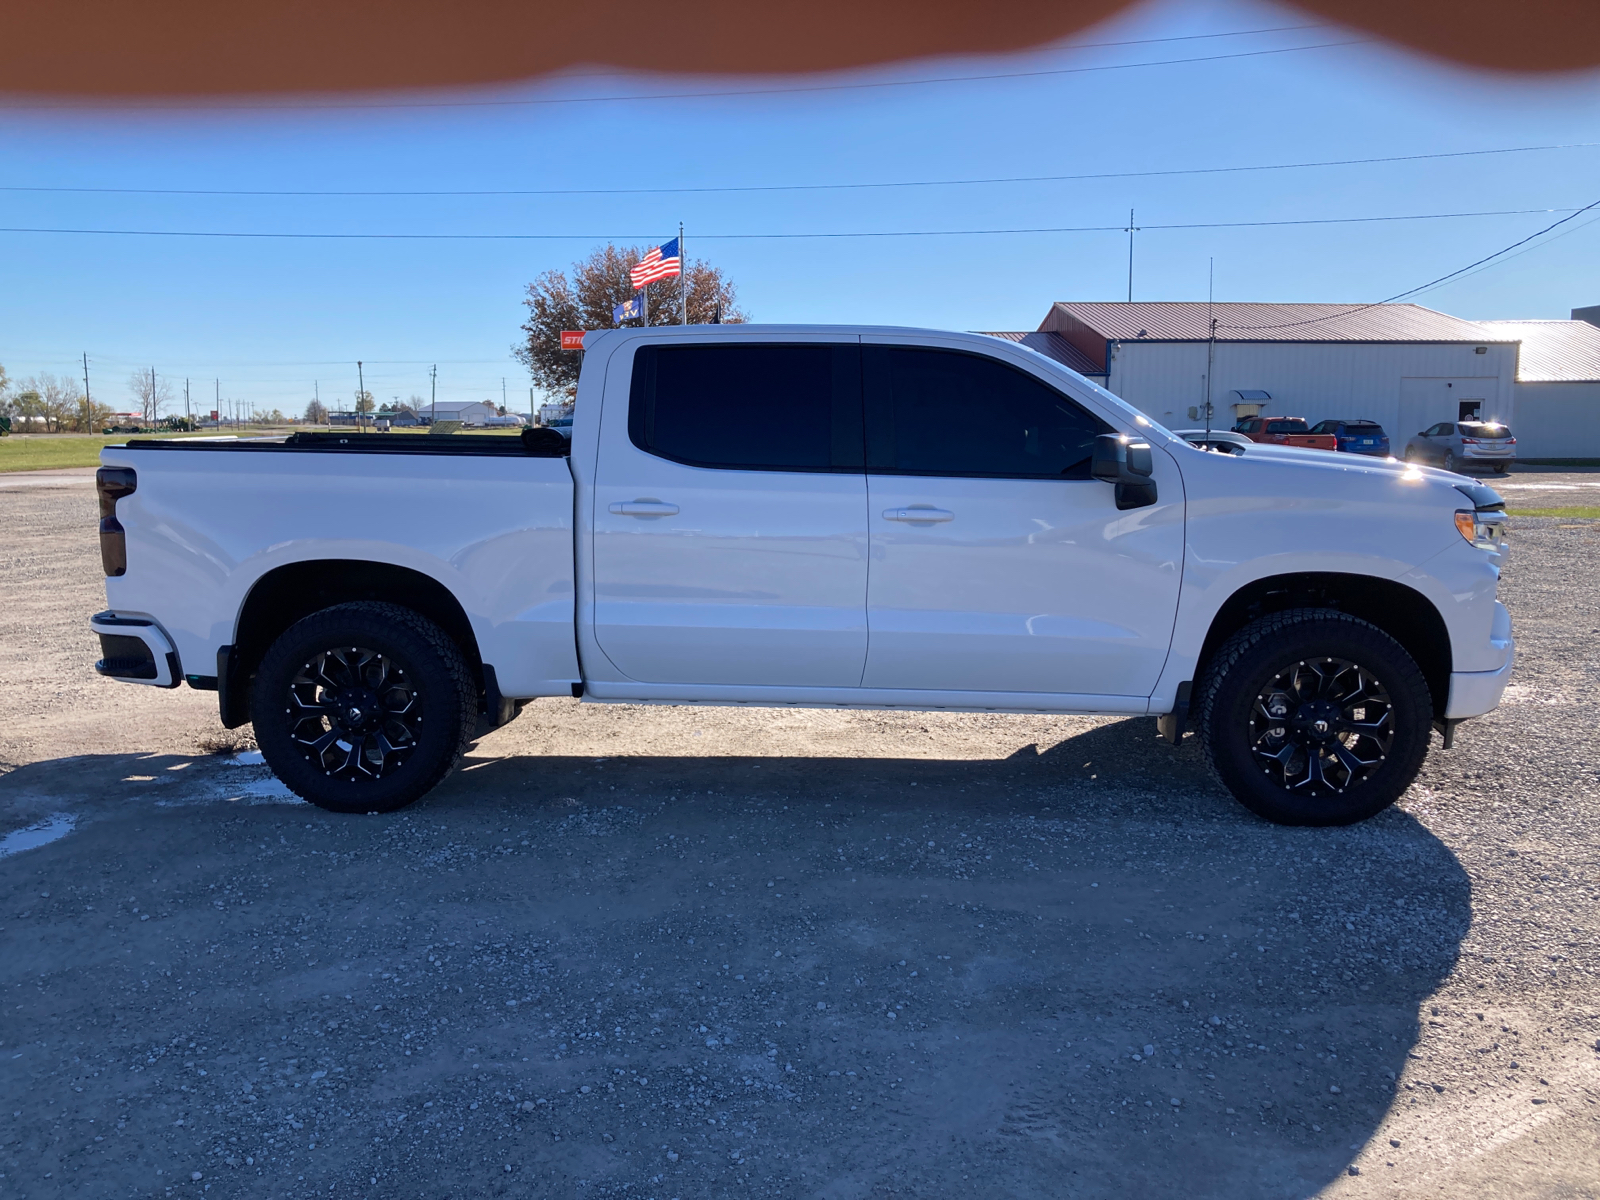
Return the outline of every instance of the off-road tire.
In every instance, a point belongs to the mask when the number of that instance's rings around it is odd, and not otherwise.
[[[300,620],[277,639],[262,658],[251,693],[255,738],[264,758],[280,780],[300,797],[328,811],[347,813],[393,812],[415,801],[438,785],[454,768],[471,741],[477,716],[477,690],[460,649],[437,625],[408,608],[387,603],[361,602],[332,606]],[[306,726],[296,723],[300,710],[290,710],[292,687],[307,695],[304,668],[322,656],[356,649],[379,655],[400,677],[419,708],[406,718],[414,725],[412,742],[397,765],[372,778],[363,768],[334,771],[304,742]]]
[[[1194,722],[1202,751],[1213,774],[1247,809],[1274,823],[1298,826],[1339,826],[1367,819],[1395,802],[1415,779],[1429,746],[1434,707],[1430,690],[1414,659],[1396,640],[1372,624],[1334,609],[1291,609],[1259,619],[1232,636],[1212,657],[1198,688]],[[1320,795],[1303,794],[1276,778],[1252,743],[1251,718],[1266,687],[1297,665],[1330,660],[1351,662],[1367,673],[1386,697],[1393,738],[1370,774],[1340,791],[1328,786]]]

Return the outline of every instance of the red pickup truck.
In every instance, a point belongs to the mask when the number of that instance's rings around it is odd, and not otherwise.
[[[1337,437],[1332,434],[1314,434],[1310,432],[1308,423],[1303,417],[1258,417],[1244,419],[1234,427],[1236,431],[1259,443],[1334,451],[1338,449]]]

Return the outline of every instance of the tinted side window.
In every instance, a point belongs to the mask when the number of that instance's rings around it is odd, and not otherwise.
[[[1310,432],[1314,434],[1337,434],[1339,430],[1337,422],[1329,421],[1323,421],[1311,427]]]
[[[635,352],[629,411],[629,436],[634,445],[651,454],[692,465],[728,469],[791,471],[863,470],[860,350],[856,344],[734,344],[642,347]]]
[[[1034,377],[1001,362],[978,355],[931,349],[867,346],[862,347],[868,418],[868,468],[877,471],[929,475],[1071,479],[1088,479],[1095,438],[1110,428],[1064,395]]]

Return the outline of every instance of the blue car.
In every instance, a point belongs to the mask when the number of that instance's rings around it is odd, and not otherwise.
[[[1336,437],[1338,451],[1385,457],[1391,454],[1389,438],[1383,428],[1375,422],[1363,420],[1325,420],[1312,427],[1310,432],[1316,434],[1332,434]]]

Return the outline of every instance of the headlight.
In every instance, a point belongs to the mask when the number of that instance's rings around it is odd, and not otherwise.
[[[1504,546],[1506,534],[1506,517],[1503,511],[1488,511],[1459,510],[1454,515],[1456,528],[1463,538],[1473,545],[1486,550],[1498,551]]]

